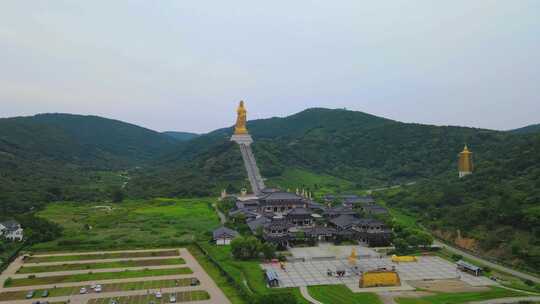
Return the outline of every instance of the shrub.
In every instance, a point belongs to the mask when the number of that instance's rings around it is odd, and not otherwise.
[[[458,254],[453,254],[452,257],[452,259],[457,261],[458,260],[464,259],[463,258],[463,256]]]

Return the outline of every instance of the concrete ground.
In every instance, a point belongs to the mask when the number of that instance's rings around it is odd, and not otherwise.
[[[189,286],[185,287],[165,288],[161,291],[165,293],[172,293],[195,290],[205,290],[210,296],[210,300],[204,301],[198,301],[195,303],[204,304],[220,303],[229,304],[231,303],[190,253],[185,249],[179,249],[180,255],[185,261],[186,265],[177,265],[191,268],[194,273],[187,275],[181,275],[133,278],[129,279],[106,280],[97,282],[99,284],[134,282],[153,280],[180,279],[179,278],[195,277],[199,279],[201,285],[193,287]],[[84,295],[77,295],[47,298],[48,302],[68,301],[72,304],[86,304],[90,299],[97,298],[124,297],[129,296],[146,295],[149,290],[136,290],[134,291],[127,291],[96,293],[91,293]],[[0,288],[0,292],[9,291],[13,291],[43,289],[51,289],[55,286],[60,287],[90,285],[96,282],[93,281],[89,282],[78,282],[49,285],[2,288]],[[15,273],[23,263],[22,256],[13,262],[0,276],[0,283],[2,287],[7,277],[15,277]],[[29,300],[13,300],[0,302],[0,304],[31,304],[39,299],[34,298]],[[77,271],[73,272],[59,272],[62,274],[77,273]],[[136,260],[139,258],[127,258],[124,260]],[[110,261],[108,260],[98,260],[92,262]],[[93,252],[90,254],[97,253],[105,253],[103,252]],[[149,265],[148,269],[155,268]],[[39,265],[45,265],[44,262]]]
[[[352,249],[355,248],[358,256],[365,257],[378,257],[381,255],[371,248],[365,246],[357,245],[341,245],[337,246],[331,243],[319,243],[319,245],[315,247],[299,247],[289,248],[289,252],[293,255],[294,258],[307,260],[323,258],[330,258],[330,257],[339,259],[346,258],[351,255]]]
[[[309,260],[302,262],[292,262],[286,264],[285,270],[281,269],[279,264],[261,264],[262,269],[271,269],[275,270],[279,278],[280,287],[296,287],[316,285],[339,284],[345,284],[354,292],[394,290],[414,290],[406,281],[440,280],[459,280],[471,286],[488,286],[498,284],[484,277],[476,277],[456,270],[455,265],[438,257],[419,257],[418,262],[406,263],[393,263],[390,258],[359,258],[356,264],[356,268],[350,265],[347,259]],[[401,278],[402,286],[396,287],[359,288],[358,284],[361,272],[379,269],[381,268],[391,269],[395,268]],[[346,270],[346,275],[340,278],[334,275],[328,276],[328,270],[334,272],[337,270]]]

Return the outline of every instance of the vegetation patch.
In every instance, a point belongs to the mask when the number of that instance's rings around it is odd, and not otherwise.
[[[136,252],[121,252],[111,253],[91,254],[69,255],[47,256],[29,256],[24,259],[24,263],[36,263],[59,262],[79,261],[90,260],[120,259],[127,258],[156,257],[179,256],[178,250],[168,250],[166,251]]]
[[[376,304],[383,304],[379,298],[376,294],[372,293],[353,293],[350,289],[343,285],[321,285],[319,286],[309,286],[308,290],[311,296],[317,300],[323,303],[334,304],[361,304],[365,303]]]
[[[495,287],[491,287],[489,291],[481,292],[446,293],[439,293],[435,295],[428,296],[419,298],[396,298],[397,303],[402,304],[449,304],[466,303],[475,301],[479,301],[507,297],[517,297],[524,296],[526,294],[506,289]]]
[[[184,246],[194,240],[209,240],[211,236],[211,231],[219,226],[219,218],[211,206],[215,199],[209,198],[183,199],[173,199],[157,198],[149,200],[129,200],[116,204],[112,204],[112,210],[107,209],[93,208],[103,204],[83,204],[66,202],[49,204],[45,210],[38,212],[38,216],[46,218],[61,225],[64,230],[63,236],[53,241],[33,245],[32,250],[37,251],[72,250],[120,249],[129,248],[140,248],[173,247]]]
[[[36,277],[30,276],[27,278],[22,278],[12,279],[6,282],[4,287],[30,286],[35,285],[43,285],[64,283],[71,282],[78,282],[102,280],[121,279],[142,277],[161,276],[172,275],[189,274],[193,273],[191,269],[187,267],[181,267],[183,268],[160,269],[149,269],[133,271],[129,270],[118,272],[92,273],[84,274],[63,275],[59,276]]]
[[[56,272],[63,271],[88,270],[97,269],[122,268],[152,266],[178,265],[186,263],[182,258],[175,258],[173,259],[162,259],[140,260],[134,260],[122,261],[99,263],[66,264],[59,265],[39,266],[23,266],[16,272],[21,274],[30,273]]]
[[[200,244],[208,253],[234,280],[236,284],[246,287],[252,294],[251,298],[255,299],[259,297],[259,302],[254,303],[277,303],[271,302],[272,298],[281,298],[284,296],[293,297],[292,303],[305,304],[310,304],[302,297],[298,288],[284,288],[274,289],[268,288],[265,280],[263,271],[260,265],[261,261],[257,260],[239,260],[233,259],[230,246],[215,246],[208,243]]]

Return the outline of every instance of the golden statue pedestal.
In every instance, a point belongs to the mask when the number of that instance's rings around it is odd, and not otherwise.
[[[242,144],[249,145],[254,142],[250,134],[233,134],[231,138],[231,141],[233,141],[239,144]]]

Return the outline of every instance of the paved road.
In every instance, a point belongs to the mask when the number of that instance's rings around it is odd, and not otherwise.
[[[540,302],[540,297],[511,297],[509,298],[503,298],[488,300],[482,301],[470,302],[470,304],[502,304],[511,303],[532,302]]]
[[[213,304],[215,303],[230,304],[230,302],[187,249],[179,249],[180,255],[186,262],[185,266],[193,270],[193,274],[184,275],[162,276],[126,279],[106,280],[98,281],[102,284],[115,283],[136,282],[154,280],[163,280],[196,277],[200,280],[200,285],[196,287],[186,287],[164,288],[161,290],[166,293],[193,290],[205,290],[210,296],[210,300],[206,301],[197,301],[198,304]],[[83,304],[92,298],[97,298],[120,297],[138,295],[145,295],[148,290],[139,290],[135,291],[124,291],[109,293],[79,295],[75,295],[63,297],[52,297],[47,300],[52,302],[57,301],[65,301],[69,299],[72,304]],[[50,289],[55,286],[60,287],[65,287],[85,285],[89,285],[96,282],[90,281],[88,282],[75,282],[62,284],[4,288],[0,288],[0,291],[16,291],[34,289]],[[0,282],[3,286],[4,280],[8,277],[13,276],[16,271],[22,264],[22,257],[18,257],[0,277]],[[9,301],[9,304],[31,304],[34,300],[20,300],[18,301]],[[105,252],[95,252],[99,254]],[[0,302],[2,304],[8,302]],[[147,267],[151,269],[154,267]]]
[[[312,304],[325,304],[321,302],[320,302],[313,298],[311,296],[306,286],[301,286],[300,289],[300,291],[303,297]]]
[[[527,279],[540,284],[540,278],[536,277],[532,275],[515,270],[486,260],[482,258],[478,257],[460,249],[446,244],[436,240],[435,239],[434,244],[442,247],[448,250],[453,253],[461,255],[471,260],[485,265],[490,267],[490,268],[498,270],[515,276],[523,279]]]

